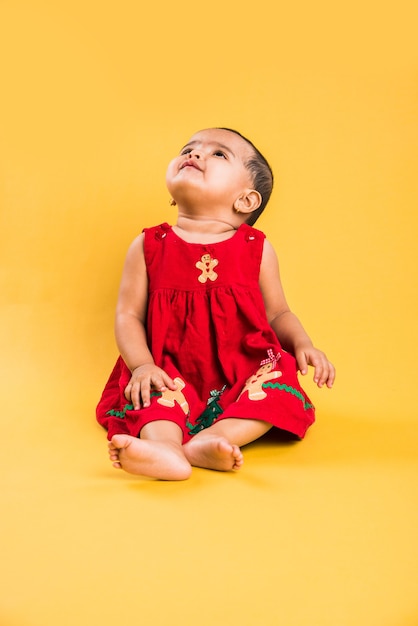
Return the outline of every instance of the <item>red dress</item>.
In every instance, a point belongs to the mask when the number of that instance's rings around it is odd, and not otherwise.
[[[178,236],[167,223],[145,230],[144,251],[149,283],[149,295],[147,319],[147,338],[155,363],[167,372],[177,383],[177,391],[151,392],[151,406],[135,411],[124,396],[124,390],[132,375],[123,360],[119,357],[104,390],[97,408],[97,420],[107,429],[109,440],[114,434],[125,433],[137,437],[145,424],[155,420],[172,420],[182,428],[185,442],[201,430],[224,418],[247,418],[263,420],[302,438],[314,419],[314,407],[298,383],[296,362],[293,356],[283,350],[267,320],[262,296],[259,286],[259,273],[265,235],[247,224],[242,224],[231,239],[212,244],[187,243]]]

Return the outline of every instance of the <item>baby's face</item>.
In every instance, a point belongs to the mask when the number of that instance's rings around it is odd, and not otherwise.
[[[174,199],[179,203],[185,200],[205,202],[208,206],[212,205],[223,205],[232,209],[234,202],[244,190],[253,188],[251,175],[245,164],[253,155],[251,146],[238,135],[229,131],[218,129],[206,129],[196,133],[169,164],[166,177],[167,187]]]

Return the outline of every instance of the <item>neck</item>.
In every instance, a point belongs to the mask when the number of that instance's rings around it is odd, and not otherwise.
[[[233,224],[227,221],[218,218],[203,216],[191,216],[185,215],[179,212],[176,227],[186,232],[199,234],[203,233],[217,235],[227,233],[231,231],[234,231],[238,228],[239,224]]]
[[[239,225],[235,225],[217,218],[200,216],[196,217],[185,216],[179,213],[177,223],[173,229],[180,237],[189,242],[206,243],[216,243],[228,239],[232,237]]]

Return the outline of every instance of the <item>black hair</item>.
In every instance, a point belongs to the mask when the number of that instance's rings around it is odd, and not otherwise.
[[[267,204],[272,192],[274,180],[272,169],[266,159],[251,141],[239,132],[229,128],[220,127],[219,130],[224,130],[234,133],[240,137],[252,148],[253,156],[249,158],[245,164],[252,176],[252,180],[255,190],[259,192],[262,200],[260,206],[248,216],[246,223],[252,226],[256,221],[264,210]]]

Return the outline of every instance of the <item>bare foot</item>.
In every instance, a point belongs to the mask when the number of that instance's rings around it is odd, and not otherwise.
[[[191,476],[191,467],[184,454],[181,446],[171,442],[140,439],[127,435],[114,435],[109,445],[109,457],[114,467],[123,469],[128,473],[166,480],[185,480]]]
[[[191,465],[204,468],[225,471],[239,469],[243,463],[243,455],[240,449],[237,445],[231,443],[225,438],[212,435],[196,435],[193,439],[183,446],[184,451],[187,458]]]

